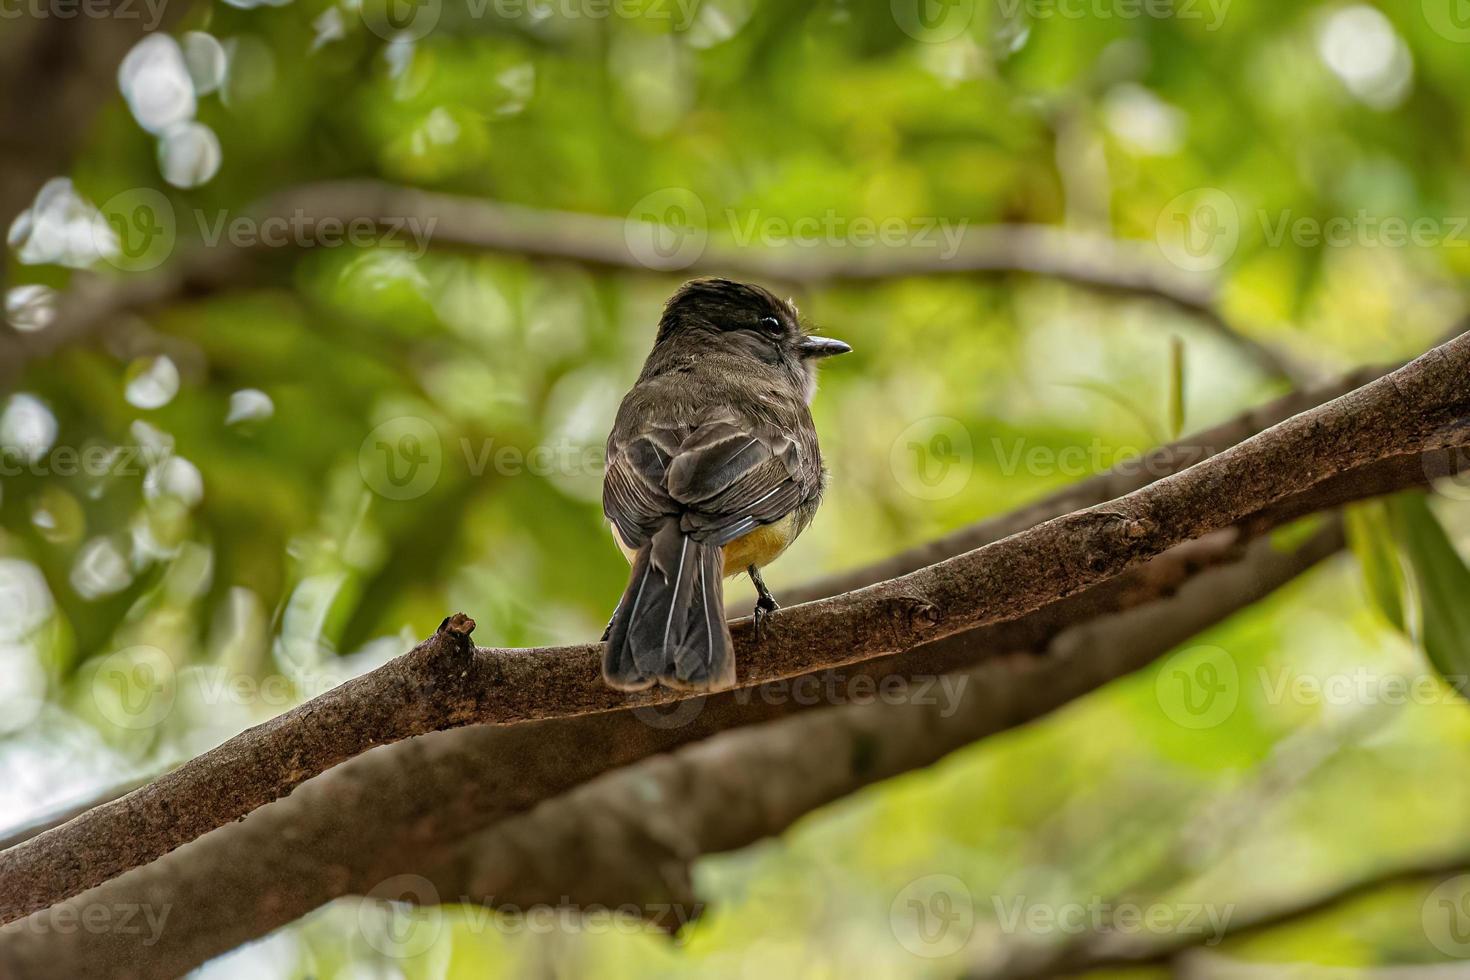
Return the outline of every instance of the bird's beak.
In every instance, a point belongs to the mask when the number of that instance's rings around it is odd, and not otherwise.
[[[847,353],[852,350],[851,346],[842,341],[818,336],[806,336],[798,345],[798,351],[802,358],[815,359],[824,358]]]

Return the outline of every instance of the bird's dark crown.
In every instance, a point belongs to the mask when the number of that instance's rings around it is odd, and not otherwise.
[[[702,278],[685,283],[666,303],[660,322],[657,340],[661,341],[672,335],[688,330],[738,331],[749,330],[778,341],[790,341],[802,334],[799,314],[794,305],[759,286],[720,278]]]

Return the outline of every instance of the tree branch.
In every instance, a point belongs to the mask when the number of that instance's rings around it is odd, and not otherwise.
[[[443,901],[470,901],[526,907],[539,904],[618,907],[625,904],[699,906],[689,883],[688,865],[704,854],[733,850],[784,831],[800,817],[871,784],[931,764],[954,750],[1042,715],[1148,663],[1186,639],[1258,601],[1344,546],[1340,523],[1335,518],[1297,549],[1286,553],[1267,539],[1258,539],[1234,562],[1210,567],[1186,579],[1175,596],[1065,629],[1044,649],[984,659],[979,666],[943,678],[944,687],[910,688],[889,701],[854,704],[733,732],[602,777],[466,840],[453,861],[430,875]],[[648,799],[658,799],[658,814],[649,814]]]
[[[482,898],[523,906],[569,899],[581,905],[671,902],[689,911],[693,897],[682,877],[684,862],[703,850],[721,849],[778,829],[805,809],[910,765],[922,765],[967,741],[1029,720],[1144,663],[1152,655],[1265,594],[1331,550],[1330,527],[1292,554],[1252,545],[1240,566],[1200,564],[1200,556],[1158,559],[1196,577],[1176,591],[1171,575],[1151,574],[1161,591],[1120,616],[1071,628],[1044,655],[1002,652],[977,632],[974,659],[983,661],[963,685],[964,706],[942,719],[919,703],[864,705],[811,712],[786,691],[768,690],[742,704],[729,694],[710,698],[689,718],[640,718],[620,713],[508,728],[474,727],[375,750],[303,785],[292,796],[66,902],[0,929],[0,974],[61,966],[78,976],[102,969],[114,977],[173,977],[342,895],[372,893],[399,875],[414,875],[420,901]],[[853,767],[834,766],[787,795],[787,779],[707,824],[700,820],[730,802],[726,763],[775,758],[800,735],[789,726],[810,719],[811,733]],[[50,924],[98,908],[139,908],[170,916],[159,941],[143,949],[135,937],[115,930],[60,930]],[[794,719],[725,735],[693,748],[609,773],[613,746],[636,741],[671,749],[733,724],[778,719],[798,710]],[[517,792],[528,783],[549,801],[521,817]],[[816,679],[818,690],[850,690],[856,669]],[[551,780],[569,787],[602,771],[602,778],[555,800]],[[635,858],[663,846],[675,857],[641,866]],[[897,718],[891,730],[876,717],[878,707]],[[1212,557],[1223,557],[1230,549],[1220,540],[1209,546]],[[638,840],[625,862],[614,853]],[[374,821],[359,819],[371,807]]]
[[[735,627],[742,688],[867,661],[980,627],[1005,623],[1094,586],[1173,547],[1304,495],[1328,490],[1385,460],[1465,442],[1470,406],[1470,337],[1460,337],[1373,383],[1292,419],[1158,483],[1102,505],[1081,510],[906,576],[833,599],[797,606],[775,614],[771,635],[756,646],[746,620]],[[523,726],[527,722],[580,717],[693,699],[687,692],[652,691],[629,697],[601,685],[596,645],[515,651],[473,649],[464,634],[465,623],[447,621],[447,627],[410,653],[243,734],[133,793],[0,854],[0,916],[9,921],[50,905],[162,854],[291,791],[302,781],[373,746],[422,733],[474,723]],[[645,737],[611,752],[622,765],[651,751]]]
[[[836,573],[783,592],[783,600],[795,604],[838,595],[905,574],[965,552],[974,550],[1059,516],[1121,497],[1172,475],[1213,456],[1294,416],[1368,384],[1403,365],[1368,367],[1355,370],[1332,382],[1293,392],[1212,428],[1155,448],[1027,506],[976,523],[868,565]]]
[[[1202,933],[1161,932],[1124,936],[1120,932],[1096,936],[1093,944],[1081,947],[1067,961],[1054,964],[1028,976],[1039,978],[1078,976],[1103,968],[1168,963],[1216,938],[1239,938],[1257,935],[1310,917],[1389,887],[1433,879],[1445,879],[1465,873],[1470,864],[1470,849],[1458,848],[1445,853],[1426,855],[1403,862],[1371,868],[1346,879],[1327,882],[1314,890],[1279,897],[1254,908],[1241,910],[1232,916],[1223,937]]]
[[[387,234],[402,236],[404,227],[417,229],[433,245],[505,252],[621,270],[712,272],[791,284],[872,281],[904,276],[950,274],[1033,274],[1105,293],[1157,299],[1196,318],[1205,328],[1229,342],[1269,377],[1302,383],[1312,374],[1285,354],[1238,331],[1219,313],[1214,282],[1163,263],[1149,244],[1039,225],[990,225],[964,228],[955,254],[913,247],[815,250],[791,248],[753,249],[711,240],[687,266],[661,270],[649,266],[629,244],[631,219],[541,209],[441,194],[366,180],[313,184],[284,191],[251,208],[249,214],[259,226],[271,219],[290,222],[303,246],[320,240],[323,227],[339,229],[354,222],[371,222]],[[65,296],[51,328],[19,339],[20,347],[10,356],[12,370],[91,333],[119,314],[144,311],[177,298],[255,282],[261,273],[256,259],[272,250],[267,245],[239,246],[227,242],[211,247],[193,245],[156,273],[117,278],[78,277],[80,296]]]
[[[1113,499],[1170,475],[1261,432],[1286,419],[1385,375],[1392,367],[1359,369],[1329,384],[1280,397],[1213,428],[1157,448],[1144,455],[1017,510],[976,523],[873,564],[831,575],[807,584],[783,590],[782,598],[792,605],[833,596],[902,575],[987,544],[1072,511]],[[0,851],[125,794],[141,783],[109,789],[104,795],[0,836]],[[1033,615],[1018,622],[1026,623],[1039,619]]]

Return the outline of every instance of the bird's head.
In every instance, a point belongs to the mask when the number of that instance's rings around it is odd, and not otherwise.
[[[814,335],[806,329],[795,306],[760,286],[717,278],[702,278],[685,283],[669,300],[661,317],[655,349],[662,345],[696,343],[704,350],[742,354],[789,371],[809,402],[815,391],[817,363],[828,357],[849,352],[852,348],[844,342]]]

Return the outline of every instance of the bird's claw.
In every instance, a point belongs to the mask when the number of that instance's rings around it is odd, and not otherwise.
[[[770,615],[780,609],[779,603],[767,593],[758,599],[753,612],[753,624],[756,641],[761,642],[769,628],[768,621]]]

